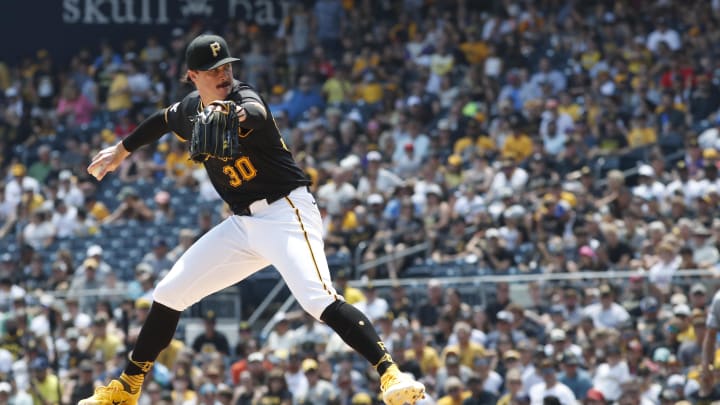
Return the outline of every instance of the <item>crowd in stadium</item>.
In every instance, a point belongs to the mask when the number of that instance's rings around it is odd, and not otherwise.
[[[271,34],[239,20],[214,28],[199,24],[173,28],[170,42],[89,43],[67,63],[57,64],[50,49],[15,64],[0,64],[0,405],[73,404],[119,373],[149,307],[154,284],[191,243],[228,212],[199,167],[188,160],[186,146],[170,134],[136,153],[100,184],[87,175],[86,167],[95,152],[124,138],[144,117],[193,89],[183,81],[185,44],[199,33],[211,29],[223,35],[241,60],[235,75],[262,91],[288,146],[310,178],[325,221],[326,252],[329,258],[394,259],[360,274],[339,271],[335,281],[340,292],[373,320],[397,363],[429,388],[423,404],[687,404],[720,399],[720,375],[701,391],[699,364],[720,257],[720,69],[719,1],[529,1],[313,0],[295,3],[279,28]],[[285,314],[266,338],[252,324],[239,323],[236,348],[216,327],[216,314],[205,313],[205,332],[192,341],[174,340],[158,361],[141,397],[141,405],[380,404],[378,376],[323,325],[305,315]],[[494,283],[485,303],[442,280],[449,265],[470,276],[636,271],[630,279],[572,278],[561,282]],[[122,230],[160,227],[168,223],[176,233],[152,235],[140,249],[124,251]],[[405,287],[374,288],[372,280],[419,276],[434,276],[414,295]],[[371,282],[360,290],[346,285],[355,276]],[[404,250],[425,243],[428,248],[405,256]],[[71,293],[88,289],[101,292],[99,297]],[[122,290],[125,296],[101,295]]]

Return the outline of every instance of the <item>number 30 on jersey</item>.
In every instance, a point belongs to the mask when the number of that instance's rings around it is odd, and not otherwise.
[[[249,181],[257,176],[257,170],[247,156],[242,156],[234,161],[233,165],[226,165],[223,167],[223,171],[228,177],[229,186],[238,187],[245,181]]]

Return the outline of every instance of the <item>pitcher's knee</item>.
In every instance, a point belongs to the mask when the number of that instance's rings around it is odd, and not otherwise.
[[[182,296],[172,284],[163,280],[157,284],[153,293],[153,300],[177,311],[183,311],[188,306]]]
[[[328,295],[317,297],[296,297],[299,303],[303,309],[317,320],[321,321],[320,317],[327,307],[331,304],[339,299],[334,296],[328,294]]]

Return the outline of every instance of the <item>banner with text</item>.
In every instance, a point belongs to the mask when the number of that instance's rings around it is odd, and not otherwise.
[[[267,30],[275,30],[289,12],[293,0],[62,0],[12,1],[5,4],[0,14],[0,33],[4,39],[0,45],[0,60],[15,62],[32,55],[39,49],[46,48],[61,59],[68,57],[84,46],[96,51],[100,38],[117,45],[129,39],[142,40],[153,34],[162,40],[168,39],[173,28],[186,27],[191,23],[201,21],[209,27],[219,27],[228,21],[243,20],[257,25]]]

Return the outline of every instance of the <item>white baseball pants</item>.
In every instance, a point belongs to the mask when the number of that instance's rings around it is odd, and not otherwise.
[[[303,186],[294,190],[286,197],[269,204],[264,200],[255,202],[250,206],[251,216],[231,216],[207,232],[180,257],[171,270],[157,285],[154,292],[154,300],[173,309],[181,311],[209,295],[243,280],[259,270],[271,264],[277,268],[290,290],[304,310],[319,320],[326,307],[334,301],[342,298],[334,289],[324,251],[321,216],[311,193]]]

